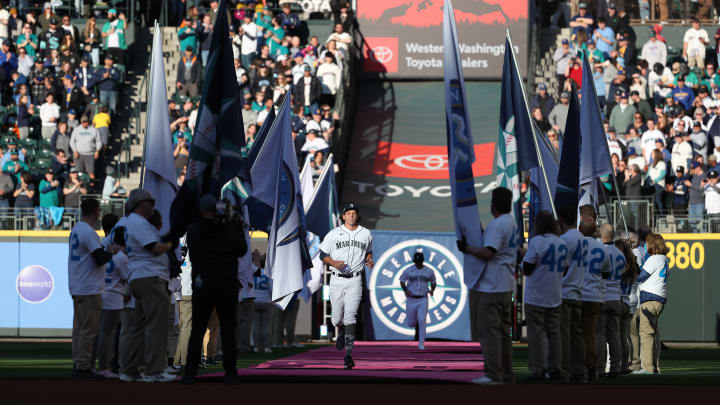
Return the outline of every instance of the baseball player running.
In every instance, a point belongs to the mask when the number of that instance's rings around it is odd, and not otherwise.
[[[344,369],[351,369],[355,366],[352,357],[352,352],[355,335],[356,316],[362,296],[362,274],[365,265],[371,269],[374,265],[372,258],[372,236],[369,230],[359,225],[360,216],[357,208],[353,203],[349,203],[343,208],[342,215],[343,224],[328,233],[321,244],[320,256],[324,263],[330,266],[331,273],[330,292],[333,325],[337,328],[337,337],[336,346],[338,350],[346,349],[344,360]]]
[[[400,284],[407,298],[406,300],[407,318],[406,322],[409,327],[413,327],[418,326],[418,335],[419,339],[418,348],[424,351],[424,344],[426,333],[426,320],[428,309],[428,299],[427,294],[433,295],[436,287],[436,278],[433,270],[424,266],[424,256],[422,252],[416,252],[413,257],[414,266],[407,269],[403,272],[400,278]],[[430,289],[428,291],[428,285],[430,285]]]

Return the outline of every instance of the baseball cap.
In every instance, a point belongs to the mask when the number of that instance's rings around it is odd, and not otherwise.
[[[702,127],[702,124],[698,121],[694,121],[693,123],[693,127]]]
[[[587,45],[593,45],[595,44],[593,40],[591,39],[590,39],[586,41]]]
[[[14,149],[10,150],[10,155],[19,155],[19,153],[18,149]]]
[[[8,139],[7,142],[8,145],[16,145],[17,143],[17,139],[12,137]]]
[[[70,173],[78,173],[78,169],[75,167],[71,167],[70,169]]]
[[[302,52],[298,52],[294,54],[294,58],[301,57],[299,58],[304,58],[304,54],[303,56]]]
[[[578,8],[582,8],[585,9],[587,8],[586,3],[582,2],[580,4],[579,2]]]
[[[545,83],[544,82],[540,82],[542,83],[538,84],[537,89],[540,90],[547,90],[547,87]]]
[[[709,170],[707,174],[707,178],[713,178],[711,179],[718,178],[718,172],[714,170]]]
[[[318,135],[319,133],[320,132],[316,129],[310,129],[308,132],[308,133]]]
[[[210,194],[204,194],[200,199],[199,204],[199,208],[200,212],[204,213],[209,212],[215,212],[217,204],[217,198]]]
[[[633,147],[629,147],[627,151],[628,155],[635,155],[636,153],[636,149]]]
[[[665,145],[665,143],[664,139],[660,138],[656,138],[655,141],[655,143],[659,143],[663,145]]]
[[[639,92],[636,90],[634,90],[630,92],[630,96],[639,96]]]
[[[137,205],[144,201],[150,201],[154,202],[155,201],[150,193],[146,190],[141,188],[136,188],[138,189],[133,189],[130,193],[128,201],[128,207],[131,212],[137,207]]]
[[[569,93],[567,92],[562,92],[560,96],[562,98],[569,98]]]
[[[9,40],[7,39],[3,39],[2,41],[2,45],[6,46],[10,46],[11,44]]]
[[[310,66],[309,65],[305,65],[304,70],[304,71],[309,72],[313,71],[312,70]]]
[[[676,172],[684,173],[684,169],[685,170],[683,166],[679,166],[676,168]]]
[[[566,39],[562,39],[561,43],[565,45],[569,44],[569,40],[565,38]]]
[[[348,202],[343,208],[343,209],[342,213],[344,214],[348,211],[354,210],[355,211],[359,214],[359,210],[357,206],[353,203],[352,202]]]
[[[90,122],[89,117],[86,115],[84,115],[82,116],[80,121],[83,122]]]
[[[677,77],[677,81],[679,82],[682,81],[684,82],[685,81],[685,77],[684,75],[680,75]]]
[[[616,9],[616,7],[614,3],[609,3],[608,5],[608,9]]]
[[[694,169],[702,166],[701,165],[699,162],[695,161],[693,161],[691,165],[692,168]]]
[[[651,29],[649,32],[650,37],[656,37],[657,34],[655,30]]]
[[[48,168],[46,172],[46,174],[54,174],[54,170],[52,168]]]
[[[112,60],[114,61],[114,57],[111,54],[107,53],[109,54],[106,54],[104,59],[109,60],[107,59]]]
[[[117,14],[117,10],[113,8],[108,10],[108,14]]]
[[[320,113],[320,109],[316,107],[312,110],[312,114],[315,115],[319,115]]]
[[[706,85],[701,85],[699,88],[699,92],[702,93],[709,93],[709,91]]]
[[[49,23],[49,24],[53,25],[51,24],[57,24],[57,19],[55,17],[51,17],[53,18],[50,18]]]
[[[73,78],[71,75],[66,75],[62,77],[64,78],[63,79],[71,80],[72,82]]]
[[[181,132],[177,132],[179,133],[175,136],[178,138],[184,138],[184,134]]]
[[[628,98],[628,94],[625,91],[621,90],[619,92],[618,90],[618,95],[619,95],[621,99],[626,99]]]
[[[76,113],[75,109],[71,108],[68,110],[68,114],[76,114]]]
[[[711,154],[708,158],[707,160],[709,161],[713,161],[717,162],[717,156],[713,154]]]
[[[189,46],[186,46],[185,51],[192,51],[193,49],[191,45],[187,45]]]
[[[276,61],[278,61],[278,62],[287,60],[287,56],[283,54],[282,54],[278,56],[277,55]]]

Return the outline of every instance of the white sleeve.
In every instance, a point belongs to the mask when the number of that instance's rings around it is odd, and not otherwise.
[[[333,242],[334,232],[330,231],[325,237],[321,243],[320,248],[323,253],[330,255],[331,253]]]

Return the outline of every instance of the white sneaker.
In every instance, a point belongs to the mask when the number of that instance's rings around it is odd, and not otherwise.
[[[181,371],[181,368],[176,368],[173,366],[168,366],[165,370],[164,372],[168,374],[170,374],[177,373]]]
[[[482,376],[471,380],[471,382],[475,384],[486,385],[499,385],[500,383],[484,375]]]
[[[119,375],[115,373],[110,370],[100,370],[102,371],[98,371],[98,373],[108,379],[118,379],[119,377]]]
[[[271,353],[273,352],[271,348],[267,347],[264,349],[264,353]]]
[[[425,350],[425,347],[423,342],[419,342],[418,347],[419,350]]]
[[[120,374],[119,379],[120,381],[127,382],[134,382],[135,380],[135,378],[126,374]]]
[[[643,369],[641,369],[639,370],[634,371],[630,374],[635,375],[648,375],[653,374]]]
[[[292,348],[303,348],[306,346],[300,343],[296,342],[291,345]]]
[[[164,372],[162,372],[154,375],[144,376],[141,381],[144,382],[150,382],[148,383],[157,382],[168,382],[175,381],[177,377],[171,374]]]

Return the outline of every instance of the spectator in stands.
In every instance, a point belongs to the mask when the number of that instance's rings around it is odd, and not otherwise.
[[[647,127],[644,118],[643,120],[643,115],[639,112],[635,112],[633,115],[633,121],[628,128],[625,134],[624,138],[627,140],[629,137],[629,133],[630,129],[636,130],[632,136],[638,136],[646,131]]]
[[[570,43],[568,39],[562,39],[561,43],[561,47],[556,48],[555,53],[554,51],[553,59],[556,64],[556,74],[558,81],[561,85],[565,80],[565,73],[568,67],[571,62],[571,58],[575,56],[574,51],[570,47]]]
[[[210,50],[211,41],[213,29],[213,20],[210,19],[210,15],[206,15],[203,17],[201,26],[196,29],[201,58],[203,67],[207,66],[207,60]]]
[[[14,208],[33,208],[34,205],[33,200],[36,190],[35,184],[32,181],[31,173],[24,171],[18,177],[18,182],[13,195],[15,201]]]
[[[629,168],[626,168],[622,175],[623,180],[621,186],[625,192],[624,197],[628,199],[638,199],[642,197],[642,180],[641,171],[640,167],[636,164],[628,164]]]
[[[82,48],[83,50],[83,57],[87,57],[91,58],[93,66],[99,65],[100,61],[99,56],[100,42],[103,37],[96,24],[96,20],[94,16],[90,16],[87,21],[83,29],[81,40],[83,44]]]
[[[70,146],[73,151],[75,166],[79,171],[88,173],[91,179],[95,179],[95,162],[98,158],[103,145],[98,132],[94,127],[90,126],[89,118],[85,115],[81,119],[81,125],[74,130],[71,136]]]
[[[59,149],[66,151],[70,151],[70,133],[68,129],[68,125],[66,121],[60,121],[57,126],[57,128],[50,139],[50,146],[52,151],[55,152]]]
[[[532,107],[532,114],[533,120],[542,133],[546,133],[552,128],[547,119],[543,116],[542,111],[539,107]]]
[[[21,162],[25,161],[24,153],[18,149],[17,142],[15,138],[12,137],[7,140],[7,149],[2,156],[2,158],[0,161],[0,169],[4,167],[5,163],[11,159],[11,155],[14,150],[18,152],[18,158]]]
[[[581,62],[578,57],[572,57],[571,62],[568,66],[568,70],[566,71],[565,76],[573,82],[571,86],[581,91],[582,87],[582,71]]]
[[[654,188],[654,205],[657,213],[661,215],[663,214],[665,208],[664,199],[665,179],[666,173],[666,165],[664,161],[662,152],[656,149],[652,153],[652,161],[648,173],[648,177]]]
[[[306,65],[304,69],[304,76],[296,83],[294,94],[296,104],[308,107],[312,110],[317,109],[322,92],[322,86],[319,80],[314,76],[312,76],[310,67]]]
[[[681,213],[683,214],[687,212],[688,202],[688,187],[684,184],[687,179],[684,173],[685,173],[684,166],[678,166],[675,172],[676,174],[674,182],[670,190],[673,194],[673,213],[677,215]]]
[[[27,165],[23,161],[19,159],[19,151],[17,148],[13,148],[8,151],[10,158],[4,163],[2,167],[2,171],[10,175],[14,175],[19,182],[21,175],[29,170]]]
[[[189,146],[192,141],[192,131],[187,127],[188,117],[182,117],[177,121],[175,126],[171,125],[172,135],[174,144],[178,143],[179,139],[182,136],[187,142]]]
[[[242,116],[243,120],[245,134],[247,130],[250,125],[256,123],[257,119],[258,113],[252,109],[252,101],[249,99],[245,99],[243,102]]]
[[[42,122],[41,133],[43,139],[50,140],[57,127],[57,122],[60,117],[60,108],[54,101],[55,97],[53,93],[48,93],[45,98],[45,103],[39,107],[39,115]]]
[[[662,100],[666,98],[672,91],[672,87],[674,87],[674,77],[671,70],[666,66],[660,63],[656,63],[653,65],[653,69],[648,76],[648,83],[649,93],[653,96],[653,101],[656,106],[662,103]]]
[[[551,125],[554,130],[560,133],[564,132],[566,123],[569,105],[569,94],[566,92],[562,92],[560,96],[560,101],[552,110],[548,118]]]
[[[122,186],[120,179],[115,177],[115,170],[113,166],[108,166],[106,169],[106,175],[103,186],[102,196],[103,200],[108,200],[111,198],[121,198],[125,196],[125,190]]]
[[[11,176],[7,174],[0,170],[0,208],[10,208],[12,200],[12,196],[14,191],[15,185]]]
[[[196,98],[199,94],[199,88],[201,73],[201,66],[196,56],[194,55],[191,47],[186,47],[184,55],[178,63],[176,85],[178,94]]]
[[[547,91],[547,86],[544,82],[540,82],[537,87],[537,94],[532,97],[531,104],[531,108],[540,108],[543,117],[548,117],[553,108],[555,104],[555,100]]]
[[[628,103],[628,95],[624,90],[619,93],[620,99],[620,103],[613,108],[610,114],[609,125],[615,128],[618,134],[622,136],[626,133],[628,128],[632,125],[634,115],[636,112],[636,107]]]
[[[126,48],[125,30],[127,29],[127,23],[124,13],[118,14],[116,9],[113,8],[108,11],[108,20],[103,26],[101,35],[102,35],[104,47],[106,54],[106,60],[108,55],[112,56],[114,60],[120,64],[124,65],[124,52]],[[115,110],[111,107],[113,111]]]
[[[40,50],[39,47],[39,43],[37,35],[33,33],[32,29],[30,24],[24,23],[22,26],[21,33],[18,37],[16,43],[18,51],[19,53],[20,48],[25,49],[27,55],[34,59],[35,59],[36,55]]]
[[[720,166],[718,166],[717,157],[717,156],[713,154],[708,157],[707,162],[707,171],[715,171],[720,172]]]
[[[110,131],[109,126],[111,123],[111,117],[108,113],[108,109],[107,105],[102,105],[99,112],[95,114],[92,120],[92,125],[97,131],[103,146],[107,147],[109,145],[110,137]]]
[[[78,29],[73,25],[72,24],[69,16],[67,15],[66,15],[61,18],[61,23],[60,28],[66,32],[71,34],[71,35],[73,39],[78,41],[79,43],[79,38],[80,38]]]
[[[613,155],[616,155],[617,160],[622,159],[624,150],[626,150],[626,146],[617,136],[617,132],[615,128],[610,125],[607,130],[607,140],[610,156],[611,154],[611,160]]]
[[[189,145],[188,141],[183,133],[178,133],[176,136],[175,148],[173,152],[174,162],[174,167],[177,169],[181,169],[187,165],[189,158]]]
[[[694,93],[692,89],[685,85],[685,77],[681,75],[677,77],[677,86],[672,89],[672,96],[674,101],[681,105],[685,112],[689,111],[691,109],[694,98]]]
[[[242,63],[246,70],[249,70],[252,63],[255,58],[258,46],[257,39],[261,35],[258,26],[253,22],[250,14],[246,13],[243,19],[244,23],[240,28],[240,33],[242,37],[241,55]]]
[[[578,31],[585,31],[587,34],[593,25],[593,17],[589,14],[587,12],[585,3],[581,2],[578,6],[578,14],[574,16],[570,19],[569,25],[572,29],[573,36],[577,35]]]
[[[292,36],[298,35],[298,31],[301,22],[297,14],[291,12],[291,8],[289,3],[286,3],[281,6],[281,13],[277,16],[280,20],[280,24],[284,30],[287,35]]]
[[[717,217],[720,213],[720,186],[718,186],[719,175],[717,171],[708,171],[707,177],[704,181],[705,205],[705,209],[708,216]]]
[[[43,6],[42,14],[37,18],[37,24],[41,30],[47,30],[50,25],[50,21],[54,18],[54,14],[52,10],[51,3],[46,1]]]
[[[637,165],[639,169],[639,173],[643,173],[647,164],[646,160],[642,156],[637,154],[637,149],[633,147],[629,147],[627,151],[628,163],[627,167],[632,168],[633,165]]]
[[[630,69],[636,66],[637,58],[637,51],[631,37],[628,33],[624,33],[618,40],[618,47],[617,51],[619,56],[618,61],[622,60],[622,66],[626,69]]]
[[[703,160],[707,159],[708,141],[706,133],[702,131],[700,122],[694,122],[692,127],[692,131],[689,135],[691,144],[693,149],[694,156],[702,156]]]
[[[56,179],[61,183],[61,190],[66,183],[68,179],[70,169],[70,165],[67,159],[67,154],[65,150],[61,149],[57,149],[51,160],[50,168],[52,168]]]
[[[349,56],[349,49],[352,42],[352,38],[349,33],[345,32],[342,24],[336,23],[334,28],[334,32],[329,36],[327,42],[331,41],[335,41],[338,49],[344,52],[345,56]]]
[[[19,48],[17,52],[18,67],[17,72],[22,76],[18,79],[23,81],[23,85],[26,81],[34,64],[34,58],[28,55],[25,48]]]
[[[78,111],[85,111],[85,98],[82,92],[75,84],[73,77],[68,74],[63,77],[63,88],[65,96],[65,102],[62,104],[61,109],[63,113],[67,113],[71,109]]]
[[[681,167],[685,173],[685,170],[689,165],[692,160],[693,152],[692,145],[686,139],[685,133],[681,132],[675,132],[675,141],[672,147],[671,160],[671,164],[674,171],[677,172]]]
[[[650,32],[650,39],[642,46],[641,58],[647,61],[650,67],[658,63],[665,65],[667,61],[667,47],[665,43],[658,40],[655,31],[651,29]]]
[[[79,175],[78,169],[75,167],[71,167],[69,178],[63,188],[64,200],[64,205],[66,209],[78,209],[80,205],[80,199],[82,195],[88,195],[88,187],[83,183]]]
[[[59,191],[61,187],[60,182],[54,178],[54,172],[52,168],[48,168],[44,175],[44,178],[40,181],[39,188],[40,193],[39,200],[39,207],[53,207],[60,206],[59,197]]]
[[[17,114],[16,123],[18,128],[18,132],[20,140],[24,140],[28,138],[29,134],[29,128],[31,124],[31,119],[34,112],[34,106],[29,103],[29,96],[28,94],[20,96],[17,106]]]
[[[106,54],[103,67],[98,69],[96,73],[97,80],[100,97],[100,103],[109,107],[111,114],[115,115],[117,112],[118,87],[120,79],[120,73],[114,64],[114,57],[110,54]]]
[[[692,27],[686,31],[683,41],[683,47],[682,56],[687,61],[690,68],[697,67],[703,70],[705,61],[705,48],[709,43],[709,37],[705,29],[701,28],[700,22],[697,18],[693,18],[692,23]]]
[[[187,49],[188,46],[192,48],[194,54],[197,54],[196,41],[197,43],[197,22],[193,23],[189,16],[185,16],[182,22],[178,31],[178,38],[180,42],[180,49]]]
[[[342,24],[343,31],[348,32],[354,25],[356,20],[354,12],[347,1],[342,1],[337,8],[333,8],[333,19],[335,24]],[[566,17],[566,21],[570,20],[569,19],[569,12]]]
[[[671,154],[666,147],[666,143],[664,139],[657,139],[655,146],[656,150],[660,151],[662,158],[666,165],[666,175],[671,173],[670,168]]]
[[[322,93],[321,102],[334,106],[335,102],[335,96],[342,83],[342,72],[336,62],[334,55],[330,53],[326,53],[323,63],[318,67],[316,75],[321,79],[322,87]]]
[[[302,146],[301,151],[309,155],[314,155],[315,152],[319,151],[323,151],[328,150],[329,146],[324,138],[320,136],[320,131],[314,128],[307,130],[306,140],[304,145]]]
[[[597,27],[592,35],[592,39],[593,39],[598,51],[599,51],[603,54],[604,58],[608,58],[610,54],[614,47],[615,41],[615,34],[612,29],[608,26],[605,17],[600,17],[597,21]]]
[[[51,17],[48,21],[48,25],[44,29],[40,37],[40,49],[45,51],[43,51],[40,56],[43,58],[47,58],[50,54],[52,50],[57,50],[60,45],[64,31],[58,28],[57,20],[55,17]]]

